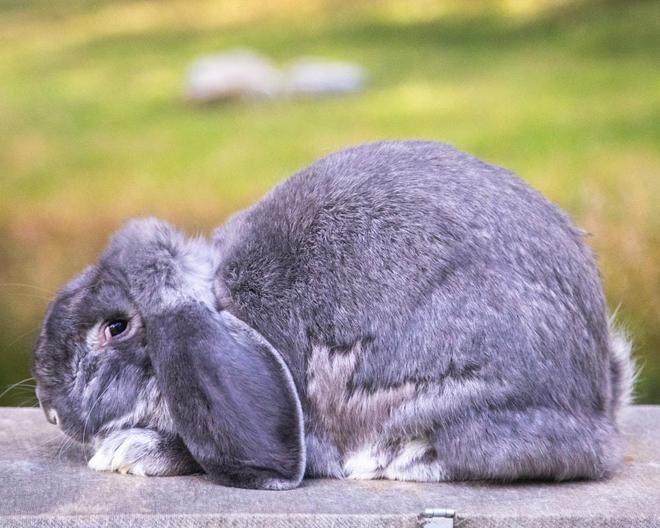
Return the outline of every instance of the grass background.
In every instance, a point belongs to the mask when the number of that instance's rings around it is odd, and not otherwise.
[[[278,181],[318,157],[349,144],[385,138],[430,138],[448,142],[494,163],[510,168],[567,210],[592,235],[588,241],[597,252],[609,303],[633,335],[642,371],[638,387],[639,401],[660,403],[660,3],[656,1],[453,1],[396,0],[373,2],[331,0],[151,1],[0,0],[0,387],[29,376],[30,354],[47,302],[60,285],[94,259],[111,233],[129,216],[155,214],[193,231],[207,232],[234,211],[255,201]],[[198,108],[187,106],[181,98],[183,76],[188,63],[199,55],[237,46],[253,47],[282,64],[304,55],[358,61],[370,71],[371,83],[366,92],[345,98],[248,103]],[[0,397],[0,405],[32,404],[31,388],[19,386]]]

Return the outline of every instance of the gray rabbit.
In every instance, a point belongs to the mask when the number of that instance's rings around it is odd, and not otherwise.
[[[133,220],[115,235],[98,262],[69,283],[49,306],[35,351],[34,371],[39,399],[48,419],[76,440],[94,445],[90,468],[146,475],[168,475],[204,471],[217,483],[247,488],[288,489],[298,486],[304,476],[427,481],[603,478],[614,472],[623,456],[616,414],[629,399],[632,382],[631,346],[609,323],[598,272],[582,234],[562,212],[512,174],[440,143],[407,141],[363,145],[332,154],[286,180],[252,207],[237,214],[216,231],[212,241],[188,238],[164,222],[153,219]]]

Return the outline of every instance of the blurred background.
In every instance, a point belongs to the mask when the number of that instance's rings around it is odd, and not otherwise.
[[[396,0],[298,0],[146,1],[0,0],[0,395],[0,405],[34,405],[32,387],[12,384],[30,376],[30,356],[47,303],[57,289],[96,257],[111,233],[128,217],[153,213],[194,232],[206,233],[233,212],[254,202],[278,181],[321,156],[348,145],[385,138],[428,138],[446,142],[515,172],[571,214],[591,235],[588,240],[597,253],[609,304],[632,335],[639,366],[638,402],[660,403],[660,1],[482,0],[458,1]],[[246,46],[268,57],[277,67],[303,56],[356,62],[369,74],[365,90],[340,97],[287,97],[195,105],[183,97],[186,71],[197,57]]]

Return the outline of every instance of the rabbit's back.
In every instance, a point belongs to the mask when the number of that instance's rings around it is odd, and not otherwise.
[[[219,289],[228,309],[260,331],[285,357],[303,397],[309,423],[342,452],[356,451],[376,434],[409,430],[424,435],[440,415],[446,420],[491,408],[553,408],[611,415],[609,331],[601,286],[593,259],[579,232],[562,212],[512,174],[437,142],[389,142],[360,146],[328,156],[285,181],[256,205],[233,218],[215,235],[221,257]]]

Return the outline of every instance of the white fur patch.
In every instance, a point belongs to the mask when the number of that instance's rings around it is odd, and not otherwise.
[[[48,418],[48,420],[56,425],[60,424],[59,423],[59,416],[56,410],[52,408],[49,408],[47,412]]]
[[[448,477],[440,462],[434,458],[428,459],[427,455],[434,452],[434,448],[427,439],[417,439],[407,443],[403,448],[382,472],[382,477],[386,479],[408,481],[446,481]]]
[[[359,343],[351,349],[340,353],[331,354],[327,347],[315,347],[307,366],[308,396],[312,410],[323,429],[324,437],[337,448],[343,461],[342,467],[345,478],[365,480],[384,478],[388,479],[418,481],[440,481],[446,479],[446,474],[434,455],[435,451],[425,435],[433,421],[428,419],[428,425],[419,412],[427,401],[437,407],[439,389],[432,390],[408,382],[395,387],[369,391],[350,388],[350,381],[357,365],[358,358],[362,351]],[[399,446],[393,446],[392,439],[401,439]]]
[[[149,474],[144,464],[144,458],[155,452],[160,438],[156,432],[143,429],[128,429],[115,432],[96,443],[94,456],[88,461],[88,467],[97,471],[115,471],[126,474],[132,474],[142,476]]]
[[[357,452],[362,446],[373,444],[379,437],[394,411],[415,398],[416,389],[414,384],[408,383],[392,388],[369,391],[359,389],[349,390],[350,379],[356,367],[358,358],[361,353],[361,344],[356,344],[350,351],[332,354],[327,347],[314,347],[307,366],[308,396],[313,412],[324,428],[325,437],[342,452]]]
[[[379,461],[371,447],[366,447],[350,455],[343,464],[344,473],[348,479],[361,480],[367,480],[380,478],[382,473],[382,461]]]
[[[350,455],[344,462],[344,470],[346,478],[360,480],[385,479],[407,481],[442,481],[448,478],[439,461],[434,459],[428,460],[427,455],[433,451],[433,447],[427,439],[415,439],[409,441],[393,455],[388,455],[387,450],[372,446],[368,446]]]
[[[610,317],[609,326],[610,347],[612,355],[612,361],[616,364],[620,378],[612,381],[618,385],[612,389],[617,392],[618,398],[613,403],[616,412],[618,412],[632,403],[634,399],[633,394],[634,386],[637,374],[634,361],[632,357],[632,342],[622,329],[617,327],[614,320],[615,316]]]

